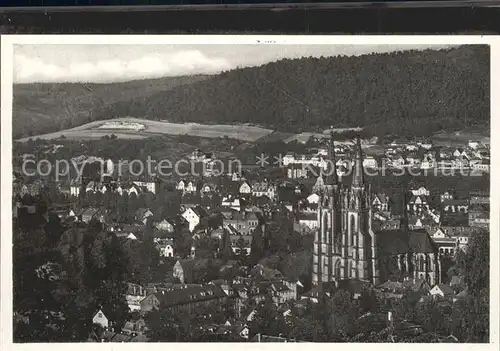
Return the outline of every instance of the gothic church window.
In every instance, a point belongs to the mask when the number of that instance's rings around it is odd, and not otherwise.
[[[326,243],[327,241],[327,237],[328,229],[327,231],[328,225],[328,220],[327,213],[325,213],[323,214],[322,227],[323,239],[323,243]]]
[[[354,241],[355,223],[355,216],[353,215],[351,216],[350,225],[350,231],[351,245],[354,245]]]
[[[341,264],[340,260],[337,260],[335,264],[335,278],[337,279],[341,279]]]

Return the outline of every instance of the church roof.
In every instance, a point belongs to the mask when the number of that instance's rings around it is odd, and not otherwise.
[[[381,256],[389,256],[411,252],[416,253],[432,253],[436,252],[436,247],[429,235],[425,230],[417,230],[405,232],[402,228],[397,230],[383,230],[377,233],[377,245]]]

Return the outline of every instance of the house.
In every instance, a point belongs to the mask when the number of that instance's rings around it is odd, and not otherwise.
[[[201,186],[200,191],[201,195],[204,196],[217,192],[219,190],[217,184],[205,183]]]
[[[375,195],[372,202],[372,207],[377,210],[380,211],[384,212],[389,210],[389,198],[387,195],[380,193],[376,194]]]
[[[406,163],[406,160],[400,155],[390,158],[390,165],[394,168],[399,168],[403,167]]]
[[[445,200],[453,200],[454,198],[453,194],[449,193],[451,192],[446,191],[446,192],[440,195],[440,200],[442,204]]]
[[[110,322],[102,310],[103,309],[99,309],[94,315],[92,319],[92,323],[95,324],[97,324],[103,327],[103,328],[107,328],[110,326]]]
[[[229,196],[222,198],[221,206],[224,207],[228,207],[238,211],[241,209],[241,202],[239,198],[230,196]]]
[[[441,297],[442,298],[449,298],[453,297],[454,293],[452,289],[449,285],[443,284],[437,284],[430,290],[429,294],[435,298]]]
[[[488,204],[490,203],[489,198],[490,196],[488,191],[472,190],[474,191],[470,191],[470,204]]]
[[[172,313],[193,313],[205,306],[212,306],[218,309],[222,309],[227,297],[226,293],[218,286],[211,283],[206,285],[199,285],[185,286],[155,293],[148,295],[145,299],[141,301],[141,311],[146,312],[154,310],[167,310]]]
[[[481,142],[479,141],[473,140],[469,140],[468,145],[468,147],[474,150],[475,150],[479,147],[481,146]]]
[[[249,256],[251,252],[251,247],[253,238],[252,235],[231,235],[230,238],[231,248],[234,254],[240,256],[238,255],[242,255]]]
[[[297,216],[298,226],[297,231],[301,232],[302,233],[308,233],[318,228],[318,218],[316,213],[299,213]]]
[[[373,169],[377,169],[378,167],[378,163],[376,159],[374,157],[370,156],[366,156],[363,160],[363,167],[366,168]]]
[[[412,195],[410,199],[407,206],[407,210],[412,213],[421,213],[426,211],[429,210],[429,204],[425,195]]]
[[[158,250],[161,257],[172,258],[174,257],[174,240],[172,239],[155,239],[154,241],[156,249]]]
[[[146,225],[148,218],[153,216],[153,213],[147,208],[139,208],[136,212],[135,217],[136,221],[138,221]]]
[[[472,165],[471,167],[473,171],[480,172],[490,173],[490,164],[489,160],[480,160]]]
[[[421,149],[422,148],[428,150],[432,148],[433,146],[433,144],[431,142],[427,141],[420,144]]]
[[[172,233],[175,231],[176,221],[174,218],[169,218],[171,219],[165,219],[159,222],[155,225],[156,229],[161,230],[159,231],[164,231],[168,233]]]
[[[176,188],[177,190],[184,194],[195,194],[197,191],[197,184],[195,181],[181,180],[177,183]]]
[[[104,213],[105,211],[98,208],[94,208],[90,207],[82,210],[77,216],[78,220],[85,223],[89,223],[92,220],[97,220],[101,222],[104,222]]]
[[[296,292],[295,292],[287,286],[287,285],[280,281],[276,282],[272,282],[270,289],[273,295],[273,299],[277,305],[282,304],[288,301],[293,300],[296,298]]]
[[[456,244],[457,240],[449,235],[445,233],[444,229],[438,228],[428,228],[427,231],[429,235],[438,248],[440,253],[445,256],[451,255],[455,252]]]
[[[469,205],[468,200],[453,200],[449,199],[451,200],[446,200],[442,201],[442,205],[444,213],[454,213],[452,214],[459,213],[464,214],[468,213],[468,209]]]
[[[191,283],[193,280],[193,271],[196,264],[201,260],[189,259],[182,259],[177,261],[173,268],[173,277],[178,279],[182,284]]]
[[[250,185],[247,181],[244,181],[240,184],[239,189],[239,193],[243,195],[249,195],[252,193],[252,189]]]
[[[489,212],[490,208],[489,204],[473,204],[469,206],[468,218],[469,226],[476,227],[489,228],[490,219]]]
[[[408,164],[410,166],[416,166],[420,164],[420,159],[417,154],[410,154],[406,156],[406,164]]]
[[[406,147],[405,145],[406,150],[411,151],[417,151],[418,149],[418,145],[414,144],[406,144]]]
[[[133,233],[127,232],[116,232],[115,235],[118,238],[122,238],[128,240],[138,240],[137,236]]]
[[[244,235],[249,235],[258,227],[259,223],[259,218],[255,212],[243,211],[237,211],[233,209],[232,210],[223,212],[223,227],[232,227],[238,232]]]
[[[419,293],[422,295],[427,295],[431,289],[431,288],[428,282],[424,279],[420,278],[420,279],[415,278],[411,279],[409,278],[404,280],[402,284],[404,289],[411,293]]]
[[[417,196],[429,196],[431,192],[424,187],[421,187],[417,189],[412,189],[411,191],[412,195]]]
[[[252,195],[256,197],[266,196],[272,200],[274,200],[275,199],[277,190],[275,185],[266,181],[262,182],[256,182],[252,184]]]
[[[188,223],[188,227],[190,232],[193,232],[198,225],[203,221],[201,220],[208,217],[208,216],[207,212],[200,206],[194,206],[196,207],[187,208],[181,215]]]
[[[132,181],[134,182],[132,183],[141,188],[144,188],[145,190],[154,194],[156,194],[159,183],[151,181]]]
[[[127,290],[125,296],[128,306],[131,311],[135,311],[140,310],[140,302],[145,297],[147,293],[145,288],[138,284],[128,283]]]

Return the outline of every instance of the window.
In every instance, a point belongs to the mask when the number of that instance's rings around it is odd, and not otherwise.
[[[98,314],[98,318],[103,318],[103,313],[99,312]]]

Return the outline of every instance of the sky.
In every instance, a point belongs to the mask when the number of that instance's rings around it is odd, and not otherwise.
[[[402,45],[214,45],[210,44],[200,45],[118,45],[98,44],[92,45],[43,44],[39,45],[15,45],[14,50],[14,83],[53,82],[92,82],[99,83],[125,81],[139,79],[198,74],[215,74],[240,67],[257,66],[286,58],[315,57],[326,57],[343,55],[348,56],[415,49],[420,50],[429,48],[438,49],[444,46]]]

